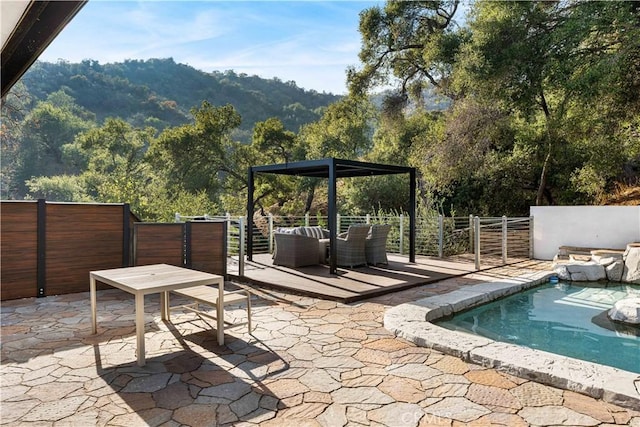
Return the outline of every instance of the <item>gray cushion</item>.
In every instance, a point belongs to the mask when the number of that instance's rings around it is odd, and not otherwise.
[[[275,233],[290,234],[294,234],[295,228],[289,227],[279,227],[274,230]]]
[[[303,235],[309,237],[313,237],[317,239],[322,239],[328,237],[328,233],[325,234],[325,230],[324,230],[319,226],[305,226],[301,227],[295,227],[293,234]]]

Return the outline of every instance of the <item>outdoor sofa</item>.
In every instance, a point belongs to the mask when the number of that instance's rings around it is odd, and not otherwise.
[[[290,228],[277,228],[274,234],[275,248],[272,264],[290,267],[299,267],[327,263],[329,240],[329,231],[318,226],[303,226]],[[388,264],[386,249],[386,242],[391,226],[387,224],[351,224],[348,231],[337,236],[336,244],[337,254],[337,265],[349,267],[368,265]]]
[[[274,233],[275,247],[273,258],[273,264],[289,267],[299,267],[319,264],[326,262],[329,239],[329,231],[318,226],[301,226],[303,227],[285,228],[277,228]]]

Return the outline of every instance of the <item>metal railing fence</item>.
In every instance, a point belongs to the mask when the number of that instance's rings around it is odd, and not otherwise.
[[[529,259],[533,257],[533,241],[532,237],[533,219],[530,217],[521,218],[493,217],[476,217],[473,218],[474,225],[473,232],[475,265],[476,269],[480,269],[482,260],[493,260],[493,263],[498,263],[507,264],[509,258],[527,258]]]
[[[532,235],[533,219],[529,217],[480,217],[471,215],[467,217],[445,217],[440,214],[416,218],[416,255],[443,257],[459,255],[473,255],[476,269],[480,269],[482,264],[500,265],[508,263],[510,259],[527,259],[533,257],[533,242]],[[327,229],[328,220],[327,216],[306,215],[302,216],[275,216],[270,214],[266,216],[255,216],[251,232],[254,254],[272,253],[274,249],[273,235],[278,228],[304,226],[320,226]],[[409,253],[409,217],[405,215],[371,215],[359,216],[337,215],[337,233],[346,232],[351,224],[365,223],[370,224],[388,224],[392,226],[387,241],[387,252],[403,255]],[[244,256],[246,249],[245,229],[247,222],[245,217],[227,215],[217,216],[206,215],[193,217],[182,216],[176,213],[176,221],[193,220],[228,220],[227,255],[231,257],[238,257],[240,276],[244,270]]]

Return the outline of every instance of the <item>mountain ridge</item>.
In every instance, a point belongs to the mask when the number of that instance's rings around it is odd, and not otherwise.
[[[32,107],[38,101],[46,100],[48,95],[60,90],[73,97],[78,105],[94,113],[98,121],[102,122],[108,117],[120,117],[136,126],[152,126],[160,130],[170,126],[180,125],[191,121],[190,109],[199,107],[205,100],[215,106],[230,104],[241,114],[242,122],[238,133],[242,140],[249,137],[255,123],[273,117],[279,118],[287,129],[296,132],[304,124],[318,120],[324,107],[338,100],[341,96],[300,88],[292,81],[284,82],[277,78],[268,79],[236,73],[232,70],[205,72],[185,64],[176,63],[172,58],[132,60],[101,64],[97,61],[89,59],[76,63],[61,60],[56,63],[37,61],[21,80],[33,98]]]

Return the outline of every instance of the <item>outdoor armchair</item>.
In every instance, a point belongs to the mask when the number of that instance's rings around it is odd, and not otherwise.
[[[336,254],[337,258],[337,265],[352,267],[362,265],[366,265],[365,242],[368,232],[369,234],[370,225],[366,224],[353,224],[355,225],[350,225],[345,237],[337,236],[336,243],[337,250]]]
[[[365,242],[365,249],[367,264],[371,265],[384,264],[388,264],[388,260],[386,252],[386,246],[387,238],[391,228],[390,224],[373,224]]]

